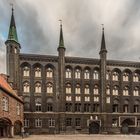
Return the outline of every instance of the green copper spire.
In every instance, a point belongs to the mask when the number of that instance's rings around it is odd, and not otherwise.
[[[12,12],[10,25],[8,37],[8,40],[13,40],[17,42],[18,44],[18,40],[16,28],[14,16],[14,10],[12,6]]]
[[[101,47],[100,53],[103,52],[107,52],[106,47],[105,39],[104,32],[104,27],[102,27],[102,34]],[[102,26],[103,26],[103,25],[102,24]]]
[[[62,20],[58,20],[60,21],[60,35],[59,44],[59,48],[62,48],[60,47],[65,48],[64,45],[63,35],[62,24]]]

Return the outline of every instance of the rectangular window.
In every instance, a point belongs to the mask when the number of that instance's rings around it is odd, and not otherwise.
[[[85,97],[85,101],[88,102],[90,101],[90,97]]]
[[[75,104],[75,112],[80,112],[81,110],[81,104],[77,104],[79,103]]]
[[[72,118],[66,118],[66,126],[72,126]]]
[[[17,103],[17,115],[20,115],[21,107],[19,103]]]
[[[75,126],[81,126],[81,118],[76,118],[75,121]]]
[[[106,97],[106,103],[110,104],[110,97]]]
[[[71,96],[66,96],[66,101],[71,101]]]
[[[90,112],[90,104],[84,104],[84,112]]]
[[[42,127],[42,120],[40,119],[35,119],[35,127]]]
[[[55,120],[51,118],[49,118],[48,123],[49,127],[55,127]]]
[[[41,111],[41,103],[36,103],[36,111]]]
[[[77,101],[81,101],[81,97],[80,96],[76,96],[75,99]]]
[[[24,127],[29,127],[29,120],[28,119],[24,119]]]
[[[94,102],[99,102],[99,97],[94,97]]]
[[[8,98],[7,97],[3,97],[2,100],[2,107],[3,111],[8,111],[9,107]]]
[[[99,104],[94,104],[93,107],[93,112],[99,112]]]

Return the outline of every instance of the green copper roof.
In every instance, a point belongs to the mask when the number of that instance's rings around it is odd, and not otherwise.
[[[15,22],[13,10],[13,9],[12,7],[12,12],[10,25],[8,37],[8,40],[13,40],[17,42],[18,44],[18,39],[17,34]]]
[[[62,27],[62,23],[60,26],[60,35],[59,44],[59,48],[62,48],[60,47],[65,48],[64,45],[63,34]]]
[[[106,46],[104,33],[104,28],[102,28],[102,34],[101,47],[101,51],[106,51]]]

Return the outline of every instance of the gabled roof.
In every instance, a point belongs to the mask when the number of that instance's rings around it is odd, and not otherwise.
[[[0,74],[0,88],[5,91],[6,91],[6,93],[15,98],[21,101],[22,103],[23,101],[22,100],[12,88],[6,80],[5,76],[6,77],[4,74]]]

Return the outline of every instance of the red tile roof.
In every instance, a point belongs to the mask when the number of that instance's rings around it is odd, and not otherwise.
[[[22,101],[22,100],[12,88],[6,80],[7,79],[3,77],[7,77],[3,74],[0,74],[0,87],[7,92],[16,98],[17,98]]]

